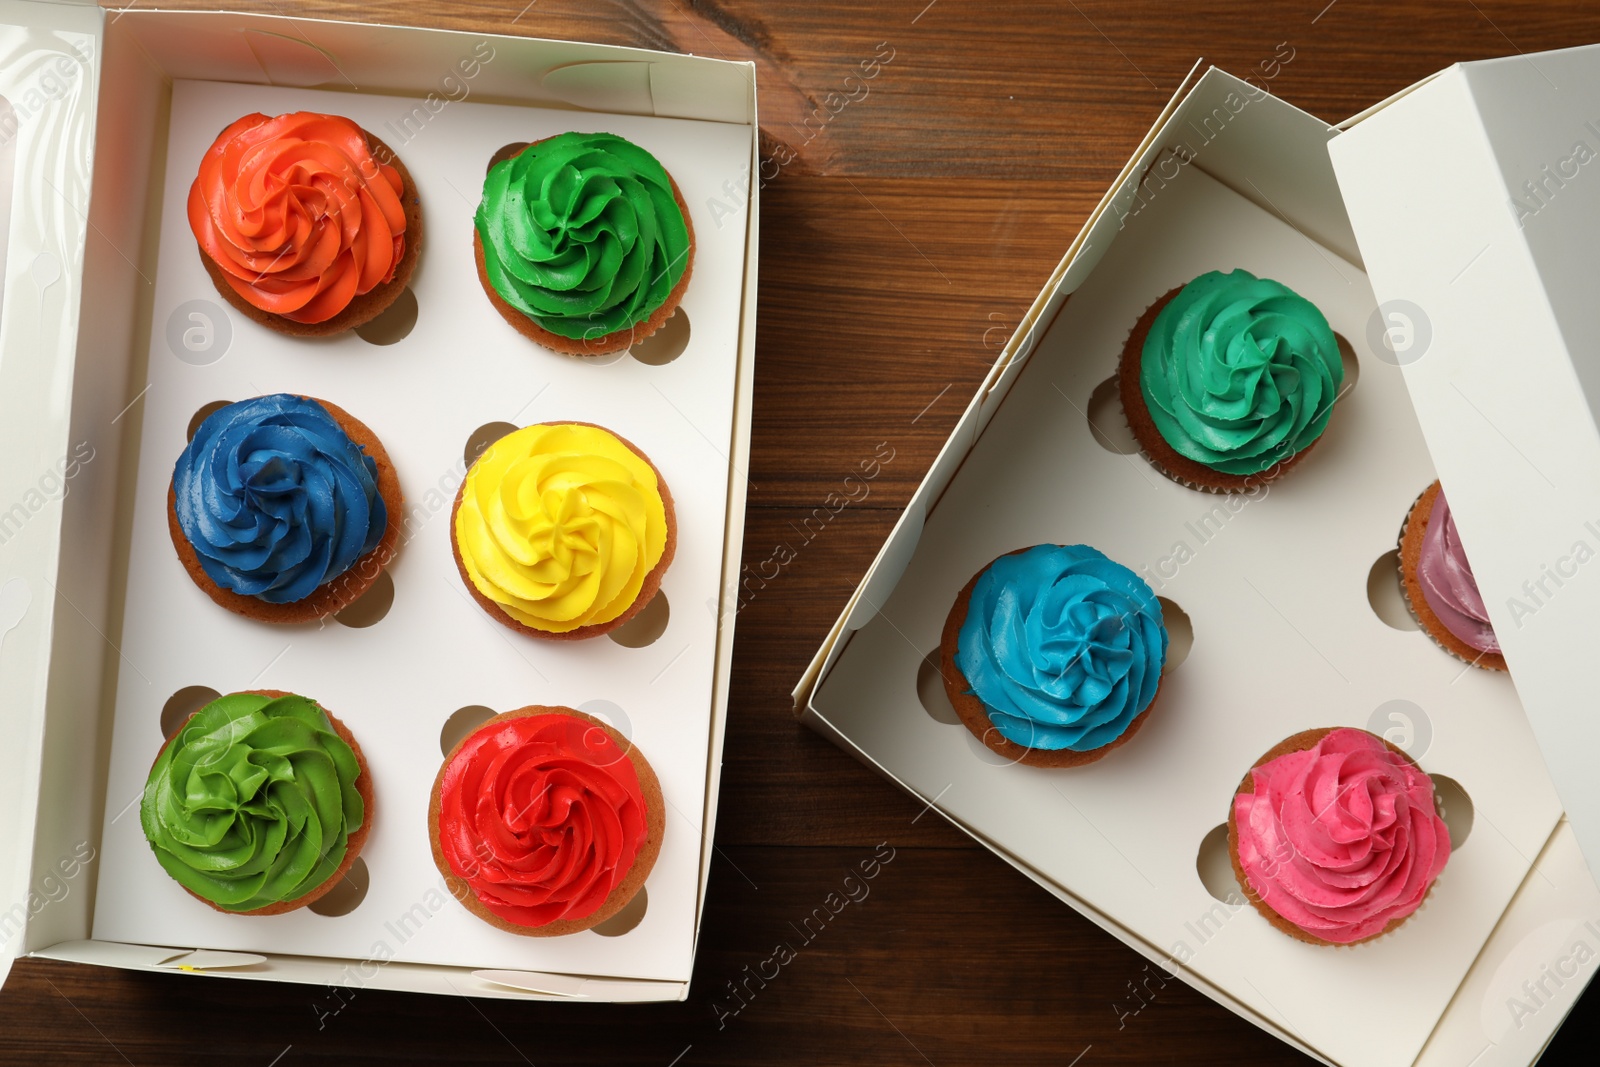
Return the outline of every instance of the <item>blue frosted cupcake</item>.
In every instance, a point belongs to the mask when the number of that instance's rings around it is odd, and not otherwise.
[[[176,462],[168,497],[169,531],[181,562],[195,583],[222,607],[261,621],[287,623],[309,622],[347,607],[367,591],[396,552],[402,503],[396,473],[380,441],[364,424],[333,404],[307,397],[276,393],[226,405],[204,418]]]
[[[962,590],[948,616],[941,641],[941,672],[949,698],[963,723],[986,747],[1014,762],[1049,768],[1092,763],[1127,741],[1143,724],[1156,697],[1169,641],[1157,597],[1139,576],[1091,547],[1044,544],[1003,555],[979,572]]]

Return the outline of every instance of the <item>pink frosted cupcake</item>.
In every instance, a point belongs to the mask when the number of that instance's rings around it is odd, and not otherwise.
[[[1399,749],[1363,729],[1315,729],[1294,735],[1267,752],[1246,775],[1234,797],[1228,820],[1229,848],[1237,881],[1256,909],[1278,929],[1299,940],[1318,945],[1348,945],[1373,939],[1394,930],[1420,907],[1451,854],[1448,829],[1435,810],[1433,781]]]
[[[1423,492],[1408,513],[1400,537],[1400,569],[1407,600],[1421,627],[1443,648],[1474,666],[1503,671],[1507,669],[1497,637],[1488,619],[1486,608],[1461,542],[1451,510],[1437,480]]]

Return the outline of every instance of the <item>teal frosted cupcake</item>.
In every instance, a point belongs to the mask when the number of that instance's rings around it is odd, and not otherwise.
[[[313,903],[337,884],[357,858],[372,823],[372,782],[361,749],[346,727],[311,698],[275,691],[252,691],[221,696],[194,713],[163,746],[150,771],[141,804],[141,825],[157,861],[186,891],[218,911],[271,916]]]
[[[965,726],[989,749],[1014,762],[1049,768],[1093,763],[1128,741],[1147,719],[1157,695],[1169,641],[1158,598],[1137,574],[1089,546],[1044,544],[1001,556],[978,573],[960,592],[946,620],[941,643],[941,672],[948,696]]]
[[[1242,492],[1280,476],[1300,461],[1324,433],[1345,377],[1337,338],[1319,308],[1281,283],[1240,269],[1226,273],[1211,271],[1164,295],[1141,316],[1126,341],[1119,366],[1119,392],[1128,423],[1148,459],[1165,474],[1189,487],[1214,492]]]
[[[475,219],[475,255],[481,283],[493,306],[515,329],[544,346],[570,355],[598,355],[625,350],[663,326],[679,305],[693,270],[694,236],[688,208],[673,178],[649,151],[614,134],[570,132],[503,150],[488,169]]]

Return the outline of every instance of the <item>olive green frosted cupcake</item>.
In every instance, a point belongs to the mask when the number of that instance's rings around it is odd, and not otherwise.
[[[372,816],[371,778],[360,748],[345,726],[310,698],[276,691],[250,691],[221,696],[193,714],[163,746],[151,769],[141,802],[141,824],[158,862],[186,891],[221,912],[257,915],[279,914],[310,904],[334,887],[354,863],[367,835]]]
[[[1284,284],[1240,269],[1225,273],[1213,270],[1164,295],[1147,309],[1128,335],[1119,366],[1119,393],[1129,425],[1147,459],[1165,475],[1192,488],[1215,492],[1242,492],[1280,476],[1301,461],[1325,431],[1343,383],[1344,372],[1338,341],[1321,310]]]
[[[688,208],[674,180],[655,157],[641,147],[613,134],[570,132],[508,150],[489,167],[475,219],[474,248],[480,280],[492,304],[512,327],[545,347],[571,355],[598,355],[626,350],[660,328],[678,307],[693,269],[694,236]]]

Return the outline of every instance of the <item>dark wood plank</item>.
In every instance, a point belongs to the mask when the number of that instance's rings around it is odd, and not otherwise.
[[[487,0],[426,6],[401,1],[312,0],[293,9],[310,16],[591,40],[753,60],[759,69],[766,169],[751,504],[744,557],[748,573],[771,574],[774,549],[786,544],[795,558],[751,590],[739,619],[716,859],[693,993],[688,1004],[622,1008],[476,1002],[364,991],[319,1030],[314,1006],[326,991],[20,961],[0,996],[0,1061],[20,1063],[348,1062],[901,1064],[1127,1062],[1303,1063],[1303,1058],[1175,981],[1135,1017],[1119,1020],[1128,982],[1143,979],[1142,960],[792,719],[787,695],[1015,322],[1179,81],[1199,55],[1335,122],[1451,62],[1600,40],[1600,7],[1515,0],[1428,4],[1415,0],[1266,0],[1245,7],[1232,2],[896,0],[867,4],[835,0]],[[851,903],[808,944],[790,932],[883,840],[899,850],[859,903]],[[726,989],[792,937],[799,953],[734,1016]],[[1599,995],[1589,995],[1560,1035],[1550,1063],[1592,1047]],[[864,495],[833,514],[828,500],[883,444],[894,450]],[[241,10],[281,12],[279,0],[231,0]],[[211,8],[216,0],[163,0],[163,7]]]
[[[977,851],[904,848],[899,820],[874,844],[835,848],[735,847],[718,863],[691,998],[686,1004],[576,1007],[355,990],[335,1016],[320,1017],[336,1003],[325,988],[127,973],[40,961],[22,961],[6,988],[0,1059],[23,1064],[47,1046],[51,1063],[71,1064],[221,1062],[265,1065],[288,1047],[279,1066],[298,1063],[452,1062],[494,1064],[902,1065],[995,1062],[1066,1065],[1092,1044],[1082,1063],[1127,1061],[1138,1051],[1187,1043],[1185,1062],[1237,1066],[1286,1062],[1284,1046],[1172,979],[1159,986],[1141,957],[1104,936],[1019,874]],[[1148,982],[1155,995],[1138,1014],[1129,1016],[1128,982]]]
[[[898,515],[885,509],[851,503],[833,513],[823,508],[824,525],[811,509],[753,507],[747,519],[743,608],[739,616],[717,835],[718,844],[870,845],[892,828],[897,844],[978,847],[936,815],[922,816],[923,807],[823,738],[798,724],[791,713],[789,695],[805,664],[794,664],[794,648],[817,648]]]
[[[716,865],[691,996],[682,1004],[629,1006],[537,1004],[346,989],[341,1010],[327,988],[123,972],[36,960],[21,961],[5,989],[0,1061],[23,1064],[232,1064],[369,1063],[783,1065],[867,1067],[924,1064],[1067,1065],[1181,1063],[1225,1067],[1313,1062],[1158,970],[1009,868],[978,851],[903,847],[901,824],[890,823],[879,843],[837,848],[733,847]],[[1593,1020],[1579,1016],[1562,1033],[1549,1063],[1589,1062],[1558,1057],[1587,1047],[1597,1033]],[[1129,983],[1146,1003],[1136,1012]]]

